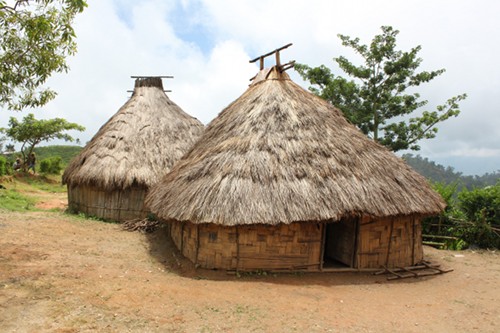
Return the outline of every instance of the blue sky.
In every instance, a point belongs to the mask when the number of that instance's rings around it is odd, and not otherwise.
[[[327,65],[338,73],[331,58],[343,55],[355,62],[359,59],[339,42],[337,33],[358,37],[367,44],[383,25],[390,25],[399,30],[398,47],[405,50],[421,44],[422,70],[446,69],[446,73],[419,89],[422,96],[429,101],[429,110],[458,94],[467,93],[469,98],[461,104],[462,114],[440,125],[437,138],[421,142],[422,150],[418,154],[467,174],[478,174],[500,170],[500,114],[497,101],[500,90],[500,67],[497,59],[500,49],[500,3],[492,0],[476,2],[461,0],[420,1],[374,0],[335,1],[327,0],[296,1],[292,0],[241,0],[237,1],[215,0],[88,0],[89,6],[75,23],[79,53],[68,60],[71,67],[70,73],[54,76],[47,84],[59,93],[58,97],[35,115],[39,118],[63,117],[86,126],[85,133],[74,133],[83,142],[88,141],[107,120],[126,102],[134,83],[130,75],[173,75],[175,79],[164,82],[166,89],[172,89],[168,96],[188,113],[207,123],[247,89],[249,80],[258,70],[255,64],[249,64],[248,60],[290,42],[295,44],[282,53],[282,61],[294,60],[312,66]],[[0,125],[4,127],[10,114],[3,111]],[[292,78],[304,87],[309,86],[291,71]]]

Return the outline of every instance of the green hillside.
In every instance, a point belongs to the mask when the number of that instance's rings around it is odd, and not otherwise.
[[[500,170],[495,172],[472,176],[470,175],[465,176],[460,172],[455,171],[453,167],[445,167],[418,155],[405,154],[401,157],[416,171],[433,182],[438,182],[447,184],[456,183],[469,189],[495,185],[500,178]]]
[[[83,148],[79,146],[59,145],[55,145],[51,146],[38,147],[33,150],[37,156],[37,160],[40,161],[46,158],[60,156],[62,160],[64,166],[68,165],[71,159],[77,155]]]

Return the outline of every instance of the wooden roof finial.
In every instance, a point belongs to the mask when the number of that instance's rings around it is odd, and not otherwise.
[[[293,67],[294,67],[295,61],[295,60],[289,62],[284,64],[281,64],[280,53],[280,51],[287,48],[294,44],[290,43],[276,49],[273,51],[269,52],[249,61],[251,63],[253,63],[259,60],[260,66],[260,70],[261,72],[264,68],[264,58],[265,58],[275,53],[275,57],[276,65],[272,67],[274,67],[278,69],[280,73],[281,73]],[[257,75],[250,79],[250,81],[253,81],[257,76]]]
[[[171,90],[163,90],[163,86],[162,81],[163,78],[169,78],[173,79],[175,77],[173,76],[165,75],[162,75],[158,76],[129,76],[133,79],[136,79],[136,87],[141,86],[156,86],[160,88],[165,92],[171,92]],[[127,90],[127,92],[132,93],[135,91],[133,90]],[[149,81],[147,82],[144,81]]]
[[[295,63],[295,61],[293,61],[283,65],[281,65],[280,56],[280,51],[287,48],[292,45],[294,44],[290,43],[283,46],[272,51],[255,58],[249,61],[251,63],[257,62],[255,61],[260,60],[260,70],[264,70],[264,58],[265,58],[273,54],[275,54],[275,58],[276,64],[275,66],[279,68],[281,72],[290,68],[294,66],[287,66]]]

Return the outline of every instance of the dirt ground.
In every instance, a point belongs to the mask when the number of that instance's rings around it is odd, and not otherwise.
[[[386,277],[364,273],[258,274],[229,275],[225,272],[196,269],[178,255],[162,229],[150,234],[123,231],[119,225],[90,220],[64,214],[65,194],[56,194],[36,206],[43,210],[26,213],[0,212],[0,332],[7,332],[460,332],[500,332],[500,257],[498,252],[487,251],[479,252],[470,251],[456,252],[425,248],[426,259],[455,270],[446,274],[423,278],[388,281]]]

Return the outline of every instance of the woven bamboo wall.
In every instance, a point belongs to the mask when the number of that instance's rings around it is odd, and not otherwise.
[[[384,265],[388,267],[405,266],[410,266],[415,264],[422,260],[423,255],[421,225],[420,221],[417,217],[410,216],[406,217],[396,217],[380,219],[373,219],[365,218],[360,221],[358,241],[357,262],[359,268],[378,268]]]
[[[76,186],[74,187],[68,186],[68,204],[71,211],[84,213],[88,215],[108,220],[120,221],[121,222],[138,218],[143,218],[147,216],[147,211],[144,207],[144,199],[146,194],[146,190],[142,188],[131,188],[120,191],[104,191],[98,188],[90,186]]]
[[[202,224],[196,225],[189,223],[172,222],[171,235],[174,242],[185,257],[205,268],[252,270],[264,269],[268,270],[281,269],[292,269],[319,270],[320,266],[322,229],[324,225],[313,223],[295,223],[288,225],[269,226],[263,225],[224,227],[212,224]]]

